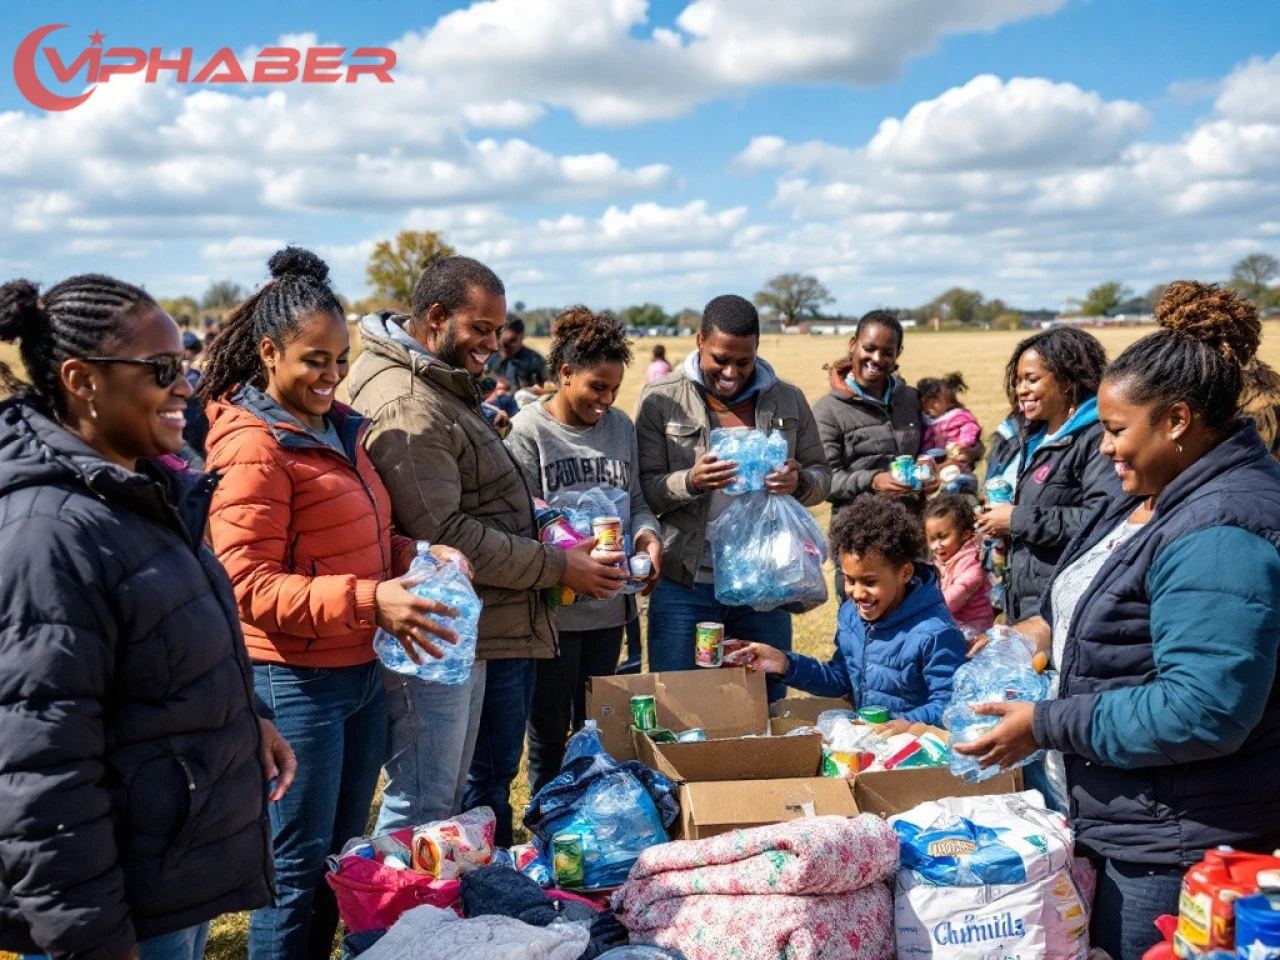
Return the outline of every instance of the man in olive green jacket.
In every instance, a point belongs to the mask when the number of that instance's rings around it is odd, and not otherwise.
[[[784,650],[791,650],[792,616],[784,610],[760,612],[747,607],[726,607],[715,600],[712,556],[707,536],[708,525],[725,510],[731,499],[722,492],[737,472],[708,453],[712,428],[752,427],[767,430],[779,423],[794,433],[794,453],[784,468],[766,477],[766,488],[773,494],[792,496],[808,507],[824,501],[832,479],[815,420],[801,390],[777,377],[767,362],[757,356],[760,322],[754,305],[739,296],[713,298],[704,311],[696,349],[676,370],[645,387],[636,419],[641,479],[646,501],[660,520],[664,545],[662,577],[649,605],[649,665],[654,672],[694,668],[694,634],[697,621],[723,622],[726,636],[763,642]],[[775,682],[770,688],[771,698],[780,697],[785,689]]]
[[[590,541],[570,551],[539,543],[531,495],[519,467],[482,411],[478,382],[507,314],[502,281],[484,265],[465,257],[448,257],[429,265],[414,291],[413,316],[373,314],[361,326],[363,350],[352,369],[349,387],[353,406],[373,422],[363,441],[390,494],[396,528],[410,537],[455,547],[468,558],[483,608],[479,624],[476,666],[468,683],[452,686],[433,684],[386,671],[392,739],[378,832],[450,817],[461,810],[490,805],[498,816],[497,843],[510,846],[512,823],[508,789],[519,768],[532,692],[535,659],[557,654],[555,619],[542,591],[559,583],[591,596],[602,596],[618,586],[618,571],[589,557]]]

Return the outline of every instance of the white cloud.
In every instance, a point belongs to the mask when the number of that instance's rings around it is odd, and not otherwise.
[[[1245,66],[1234,71],[1223,83],[1214,108],[1221,114],[1241,122],[1280,122],[1280,53],[1267,60],[1253,58]]]
[[[1124,143],[1150,119],[1142,107],[1127,101],[1108,102],[1069,83],[1055,83],[1039,78],[1014,78],[1005,83],[995,76],[983,75],[932,100],[916,104],[903,119],[886,119],[866,149],[872,162],[918,170],[952,170],[1021,167],[1047,168],[1104,162],[1116,159]]]

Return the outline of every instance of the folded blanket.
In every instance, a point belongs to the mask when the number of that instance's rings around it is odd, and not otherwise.
[[[361,955],[362,960],[418,960],[426,956],[462,960],[577,960],[588,946],[589,934],[585,927],[570,923],[556,923],[546,927],[534,927],[509,917],[487,916],[464,920],[451,911],[424,905],[408,910],[378,942]]]
[[[732,832],[705,840],[673,842],[644,851],[631,871],[626,885],[614,895],[615,908],[622,904],[628,913],[664,899],[699,894],[747,895],[760,894],[832,895],[852,892],[893,877],[898,861],[898,841],[895,831],[877,816],[863,815],[852,819],[832,816],[797,819],[788,823]]]
[[[892,894],[886,883],[878,882],[869,887],[846,894],[823,896],[766,895],[696,895],[666,900],[621,918],[630,930],[631,942],[678,949],[689,960],[780,960],[892,960],[894,953],[894,928]]]

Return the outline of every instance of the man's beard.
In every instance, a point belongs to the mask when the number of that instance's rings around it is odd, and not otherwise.
[[[447,324],[441,343],[435,354],[440,361],[453,368],[465,370],[465,366],[461,359],[455,327],[451,319]]]

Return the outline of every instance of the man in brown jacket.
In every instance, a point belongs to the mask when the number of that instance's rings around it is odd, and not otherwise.
[[[769,475],[764,483],[772,494],[793,496],[808,507],[822,502],[828,494],[831,477],[814,417],[800,389],[779,379],[767,362],[758,357],[759,317],[755,307],[742,297],[727,295],[712,299],[704,310],[696,348],[677,369],[645,387],[636,420],[641,479],[646,501],[661,522],[664,548],[661,579],[649,603],[649,665],[655,671],[694,669],[694,627],[699,620],[723,622],[726,636],[763,642],[784,650],[791,650],[792,616],[782,609],[762,613],[747,607],[727,607],[717,602],[707,526],[729,506],[730,498],[722,492],[736,474],[735,466],[717,461],[709,451],[712,428],[753,427],[766,430],[781,422],[794,432],[794,454],[784,468]],[[786,688],[772,682],[769,696],[777,700]]]
[[[542,591],[559,583],[591,596],[604,596],[617,587],[621,572],[590,557],[591,540],[568,552],[538,542],[532,500],[523,475],[482,410],[478,383],[507,313],[503,282],[485,265],[466,257],[447,257],[428,265],[414,291],[412,317],[377,313],[365,318],[361,328],[363,351],[353,367],[349,383],[353,407],[373,421],[364,443],[390,494],[396,528],[410,537],[455,547],[469,559],[482,603],[476,666],[468,683],[448,687],[385,671],[391,719],[390,752],[378,832],[441,819],[478,806],[491,805],[498,817],[497,843],[509,847],[513,823],[508,791],[520,763],[533,686],[535,658],[550,658],[557,653],[555,620]]]

